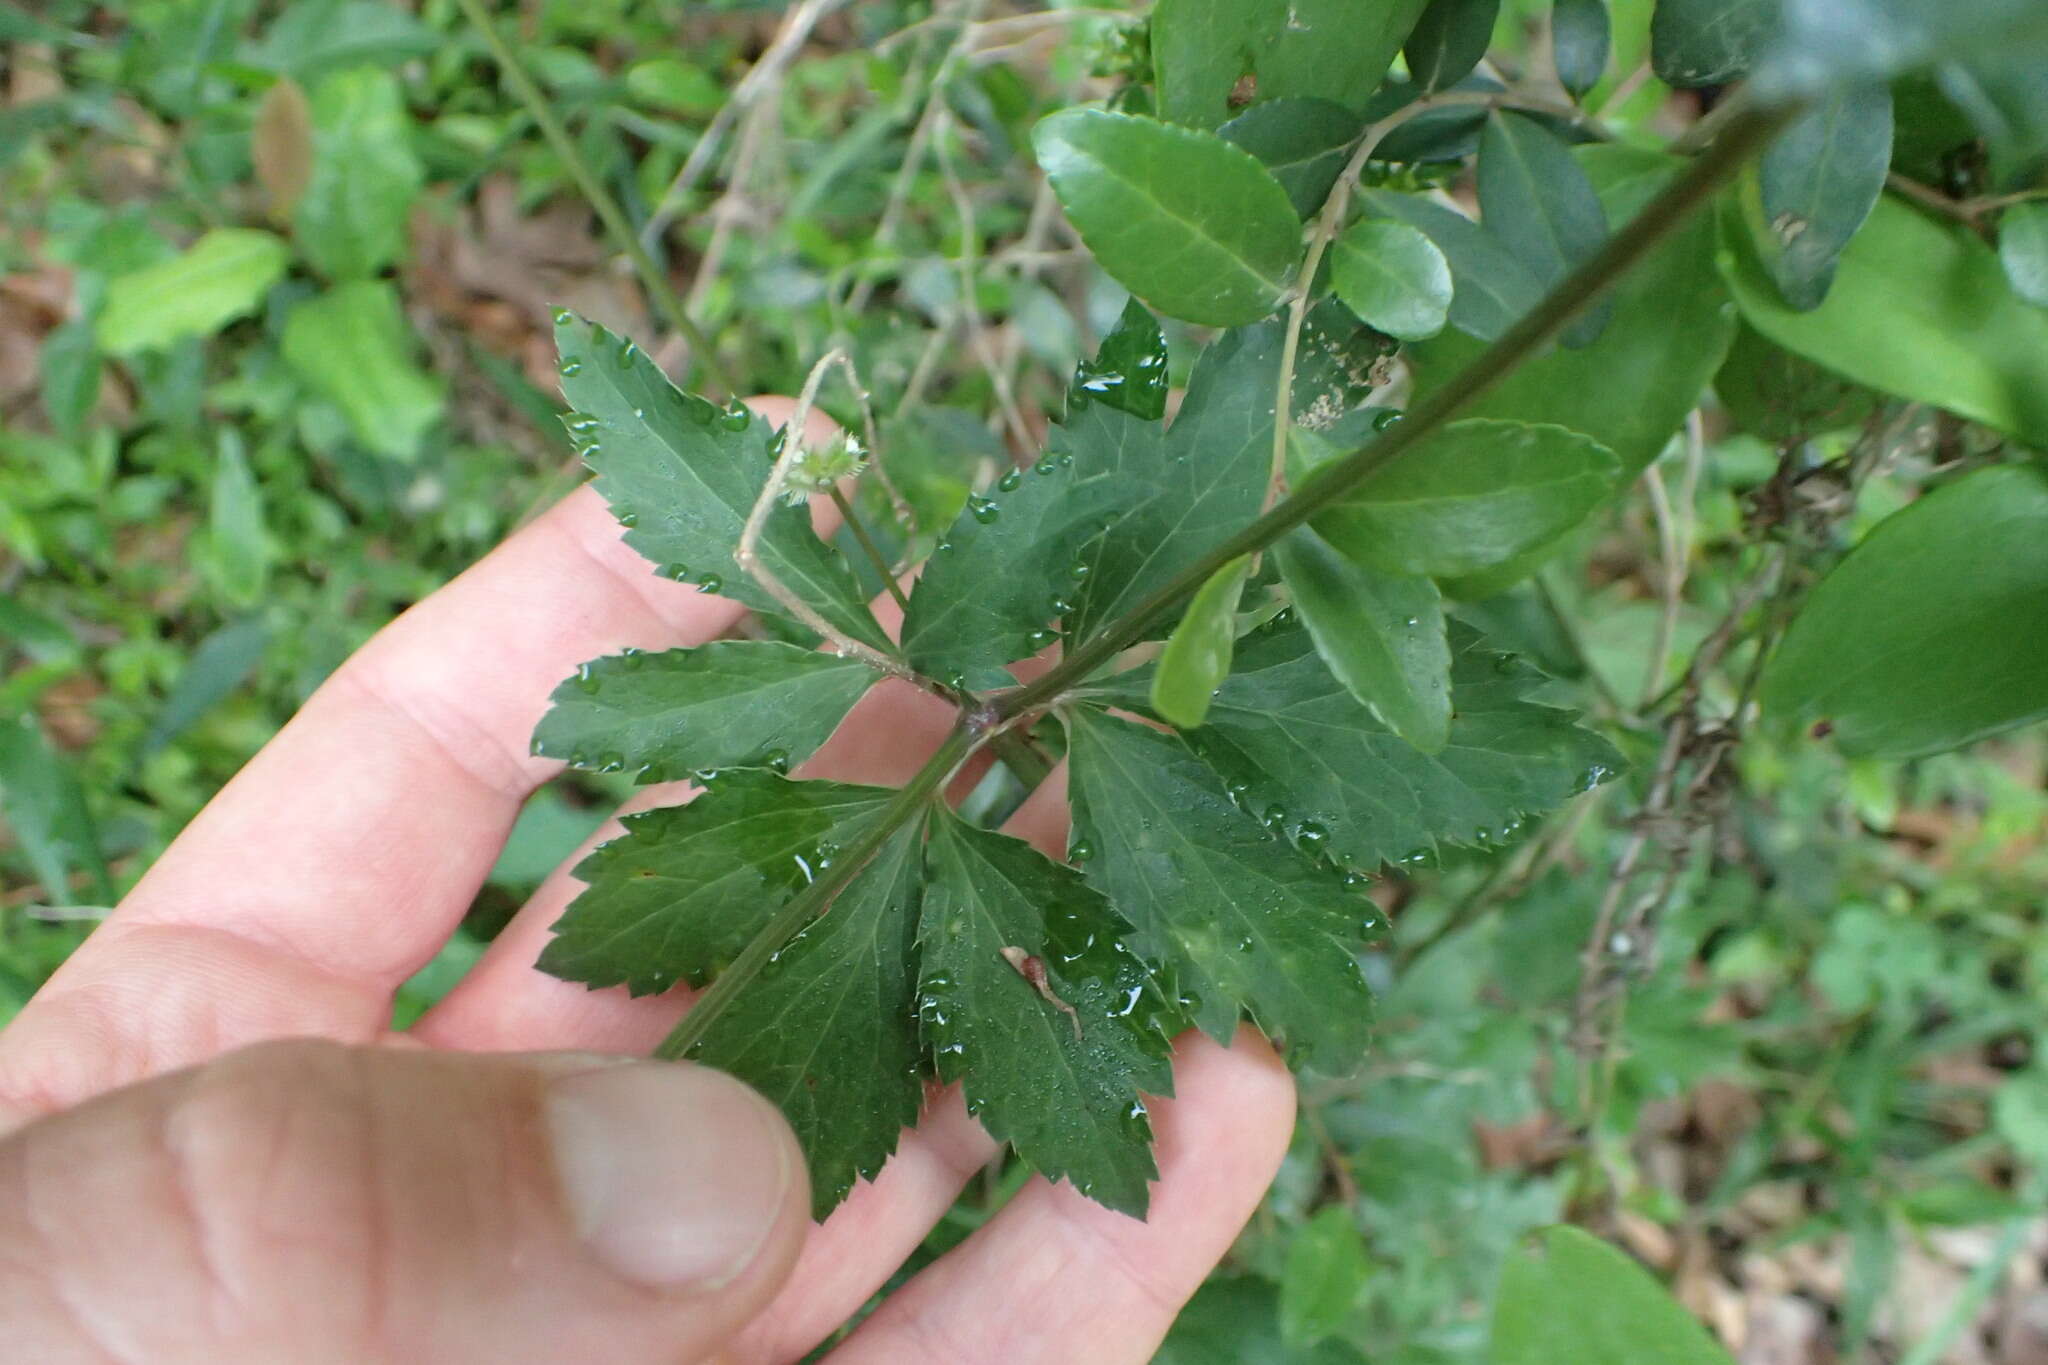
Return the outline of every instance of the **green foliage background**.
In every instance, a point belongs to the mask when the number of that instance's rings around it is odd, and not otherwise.
[[[1601,1264],[1598,1249],[1552,1245],[1543,1273],[1513,1251],[1530,1230],[1579,1218],[1677,1284],[1695,1313],[1765,1294],[1743,1258],[1832,1264],[1819,1334],[1850,1359],[1900,1358],[1932,1330],[1927,1250],[1943,1229],[2027,1228],[2044,1192],[2047,756],[2036,732],[1912,762],[1848,758],[1799,732],[1743,736],[1658,823],[1638,820],[1680,667],[1739,605],[1767,556],[1786,555],[1801,588],[1949,468],[2003,449],[1991,427],[2042,439],[2044,289],[2022,269],[1995,308],[1957,321],[2012,369],[1892,340],[1926,280],[1929,249],[1993,268],[1891,195],[1815,314],[1778,307],[1769,291],[1810,266],[1738,258],[1726,269],[1749,318],[1693,439],[1639,441],[1625,383],[1600,439],[1656,479],[1598,513],[1529,585],[1457,609],[1466,623],[1551,673],[1547,698],[1594,714],[1638,771],[1507,841],[1389,870],[1377,893],[1396,927],[1367,965],[1378,995],[1378,1041],[1360,1075],[1306,1078],[1297,1147],[1267,1204],[1162,1354],[1163,1361],[1524,1362],[1512,1312],[1488,1348],[1495,1287]],[[560,442],[549,303],[650,341],[665,330],[587,216],[565,165],[497,84],[481,44],[448,0],[140,0],[121,6],[0,7],[0,725],[0,1016],[18,1006],[192,815],[349,651],[579,477]],[[1125,293],[1091,265],[1032,166],[1033,124],[1145,60],[1144,31],[1118,17],[872,2],[824,16],[775,81],[747,80],[787,21],[782,7],[580,0],[523,7],[520,49],[590,166],[649,239],[748,390],[793,392],[829,344],[847,344],[877,396],[891,471],[931,526],[1040,440],[1074,366],[1115,323]],[[1584,940],[1609,869],[1646,835],[1661,903],[1655,966],[1630,980],[1601,1087],[1583,1094],[1570,1061]],[[535,797],[462,934],[400,999],[401,1022],[451,982],[515,906],[626,789],[626,778],[580,772]],[[1629,196],[1627,145],[1660,146],[1702,110],[1645,67],[1648,0],[1612,0],[1616,49],[1586,100],[1624,147],[1586,154],[1606,197]],[[1490,403],[1577,391],[1619,362],[1654,367],[1655,291],[1620,292],[1608,324],[1629,346],[1554,353]],[[1512,70],[1543,63],[1548,4],[1514,0],[1492,25],[1494,60]],[[919,1253],[933,1256],[995,1210],[1025,1173],[992,1170]],[[1967,132],[1893,150],[1899,174],[1942,190]],[[1739,641],[1700,684],[1723,707],[1755,684],[1755,647]],[[1891,443],[1848,487],[1828,473],[1875,420]],[[1219,125],[1223,92],[1196,83],[1160,95]],[[1471,43],[1440,14],[1418,76]],[[1993,147],[2003,184],[2027,186],[2025,148]],[[1305,147],[1283,186],[1308,195],[1321,151]],[[1806,361],[1834,335],[1855,339],[1825,374]],[[1453,358],[1470,340],[1447,332],[1420,349]],[[1176,385],[1198,348],[1175,326]],[[1339,292],[1372,297],[1337,253]]]

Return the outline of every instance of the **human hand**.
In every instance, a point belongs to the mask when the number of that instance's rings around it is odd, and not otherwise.
[[[526,748],[551,687],[584,659],[622,648],[702,644],[735,625],[740,608],[649,574],[592,490],[582,489],[388,628],[349,661],[198,818],[0,1039],[0,1302],[12,1359],[24,1362],[435,1362],[561,1362],[600,1349],[619,1362],[779,1362],[799,1360],[881,1287],[996,1149],[952,1090],[938,1092],[881,1175],[814,1227],[796,1141],[770,1105],[733,1080],[694,1064],[638,1062],[687,1006],[687,992],[636,1000],[551,979],[532,963],[578,883],[558,868],[455,990],[405,1034],[389,1031],[393,992],[451,935],[489,870],[526,795],[560,769]],[[830,1355],[834,1365],[1142,1363],[1256,1205],[1289,1142],[1294,1100],[1288,1072],[1249,1030],[1229,1050],[1191,1034],[1177,1046],[1176,1098],[1153,1105],[1161,1177],[1143,1224],[1036,1179],[978,1231],[899,1290]],[[901,783],[947,733],[950,709],[908,686],[885,682],[861,704],[804,775],[874,783]],[[1055,855],[1065,839],[1064,782],[1056,773],[1007,826]],[[678,800],[678,789],[652,789],[637,806]],[[780,422],[790,405],[770,398],[755,407]]]

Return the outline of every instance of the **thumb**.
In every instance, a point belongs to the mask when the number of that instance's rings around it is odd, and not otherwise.
[[[295,1042],[267,1044],[115,1092],[25,1127],[0,1142],[0,1320],[28,1359],[43,1361],[259,1362],[558,1362],[602,1353],[621,1362],[699,1362],[763,1308],[787,1276],[807,1229],[807,1185],[797,1144],[778,1112],[742,1084],[708,1068],[570,1054],[493,1056]]]

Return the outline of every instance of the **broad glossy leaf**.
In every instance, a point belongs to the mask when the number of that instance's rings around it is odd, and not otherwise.
[[[1439,249],[1449,265],[1455,288],[1447,314],[1450,325],[1482,341],[1493,341],[1539,301],[1545,289],[1535,272],[1484,226],[1420,195],[1373,189],[1360,196],[1369,213],[1399,221],[1425,234]]]
[[[565,398],[575,411],[565,420],[600,491],[627,530],[624,540],[668,578],[690,581],[760,611],[779,611],[772,599],[736,567],[731,554],[772,467],[769,425],[742,409],[719,409],[707,400],[680,392],[651,359],[630,343],[565,311],[555,319]],[[840,630],[881,650],[891,649],[844,560],[812,532],[806,510],[779,505],[770,513],[759,549],[764,565]]]
[[[643,783],[681,780],[697,770],[768,766],[782,771],[805,760],[832,732],[877,676],[860,660],[773,641],[720,641],[693,648],[654,652],[631,651],[590,661],[556,689],[533,739],[534,753],[601,771],[626,771]]]
[[[1338,1331],[1349,1316],[1370,1273],[1370,1264],[1356,1215],[1346,1203],[1326,1206],[1291,1233],[1281,1280],[1280,1317],[1283,1338],[1298,1346],[1312,1346]]]
[[[1157,77],[1159,107],[1163,118],[1197,127],[1215,128],[1239,113],[1248,101],[1281,98],[1325,99],[1358,111],[1380,83],[1422,8],[1425,0],[1382,0],[1365,9],[1348,0],[1163,0],[1150,17],[1150,41]]]
[[[928,676],[947,681],[1030,656],[1053,641],[1050,621],[1072,609],[1082,586],[1083,549],[1113,523],[1132,499],[1131,485],[1108,458],[1077,459],[1071,441],[1056,435],[1052,449],[1029,471],[1006,474],[986,496],[970,499],[928,560],[910,596],[902,634],[904,656]],[[1070,390],[1067,427],[1083,429],[1104,446],[1151,440],[1165,405],[1166,348],[1155,319],[1133,300],[1093,361],[1082,365]]]
[[[1478,197],[1485,227],[1532,269],[1546,290],[1600,249],[1607,236],[1607,218],[1595,188],[1562,139],[1536,121],[1510,111],[1491,113],[1481,137],[1477,168]],[[1563,333],[1566,346],[1583,346],[1596,338],[1612,314],[1612,301],[1604,297]]]
[[[281,346],[285,359],[308,385],[343,411],[357,439],[368,449],[392,459],[410,461],[418,456],[424,436],[442,416],[444,385],[420,366],[414,356],[416,342],[391,281],[365,279],[343,284],[294,305],[286,316]]]
[[[1327,831],[1324,852],[1344,867],[1371,868],[1383,862],[1424,861],[1444,844],[1484,845],[1508,838],[1527,816],[1545,812],[1617,773],[1622,760],[1602,738],[1576,724],[1572,713],[1533,703],[1527,697],[1547,680],[1527,664],[1482,648],[1475,632],[1451,623],[1453,733],[1443,753],[1426,756],[1382,726],[1328,670],[1303,627],[1289,622],[1266,626],[1240,642],[1233,673],[1220,690],[1205,726],[1186,735],[1191,746],[1227,783],[1238,785],[1249,808],[1293,829],[1308,821]],[[1118,704],[1143,709],[1149,681],[1146,669],[1105,681],[1104,691]]]
[[[1435,243],[1413,226],[1386,219],[1365,219],[1355,223],[1331,244],[1331,281],[1338,295],[1361,319],[1389,335],[1406,340],[1420,340],[1441,332],[1454,299],[1451,266]]]
[[[1884,85],[1840,86],[1779,135],[1760,161],[1759,176],[1763,210],[1773,240],[1772,270],[1784,300],[1796,309],[1816,308],[1825,297],[1842,250],[1866,219],[1884,187],[1892,156],[1893,110],[1891,93]]]
[[[1252,155],[1211,134],[1135,116],[1071,108],[1040,121],[1032,135],[1038,158],[1073,224],[1106,272],[1160,311],[1187,321],[1222,326],[1252,322],[1269,314],[1282,297],[1300,256],[1300,222],[1283,188]]]
[[[693,802],[624,816],[625,833],[596,848],[573,871],[587,885],[556,924],[537,965],[551,974],[596,988],[625,984],[635,995],[659,992],[681,983],[701,986],[722,969],[785,903],[896,794],[890,789],[817,781],[792,781],[763,770],[741,770],[722,776]]]
[[[932,816],[919,944],[922,956],[919,1007],[924,1042],[936,1055],[941,1079],[962,1082],[967,1105],[988,1131],[1048,1178],[1069,1180],[1080,1193],[1119,1211],[1142,1217],[1155,1171],[1143,1094],[1169,1095],[1168,1038],[1147,1006],[1150,972],[1127,944],[1130,927],[1074,870],[1053,862],[1022,841],[972,827],[940,807]],[[1024,975],[1031,959],[1042,969],[1048,999]]]
[[[1070,798],[1073,804],[1074,857],[1087,850],[1082,872],[1136,927],[1135,948],[1163,968],[1201,1028],[1227,1042],[1245,1011],[1298,1058],[1332,1074],[1348,1074],[1361,1061],[1371,1033],[1371,997],[1353,948],[1377,924],[1376,909],[1339,871],[1315,859],[1315,829],[1286,831],[1304,841],[1305,858],[1231,802],[1222,780],[1174,736],[1090,710],[1077,710],[1069,717]]]
[[[1364,127],[1358,113],[1332,101],[1309,98],[1285,98],[1256,104],[1218,129],[1218,135],[1255,156],[1284,188],[1299,217],[1308,219],[1321,207]]]
[[[2048,203],[2035,202],[2016,205],[2002,214],[1998,224],[1998,249],[2001,266],[2014,292],[2027,301],[2048,309]]]
[[[1767,713],[1785,725],[1826,725],[1833,740],[1852,756],[1906,757],[1939,752],[2048,715],[2048,470],[2037,464],[1985,468],[1931,493],[1885,520],[1810,593],[1765,672],[1762,694]]]
[[[1557,426],[1469,418],[1448,425],[1362,483],[1314,520],[1315,528],[1344,554],[1386,572],[1453,577],[1491,569],[1557,539],[1577,525],[1617,487],[1621,467],[1612,452],[1587,437]]]
[[[1464,410],[1465,415],[1564,425],[1610,448],[1620,460],[1624,478],[1633,478],[1659,453],[1698,402],[1726,354],[1736,325],[1726,289],[1713,265],[1714,228],[1702,215],[1681,228],[1614,289],[1614,313],[1597,341],[1580,349],[1555,348],[1530,360]],[[1619,225],[1631,219],[1682,165],[1677,159],[1632,148],[1602,145],[1578,149],[1576,156],[1598,189],[1610,221]],[[1465,337],[1447,333],[1410,350],[1419,396],[1441,385],[1478,355],[1479,345]]]
[[[1744,316],[1757,331],[1782,346],[1870,388],[1940,407],[2042,445],[2048,445],[2048,385],[2042,384],[2039,357],[2048,353],[2048,314],[2015,298],[1992,251],[1962,225],[1939,222],[1891,198],[1880,198],[1866,224],[1842,254],[1828,299],[1817,309],[1800,312],[1783,303],[1755,248],[1751,225],[1732,207],[1723,208],[1720,265]]]
[[[1142,423],[1095,403],[1071,409],[1060,436],[1064,453],[1072,453],[1076,477],[1108,476],[1128,510],[1104,536],[1086,543],[1067,627],[1075,637],[1084,638],[1131,607],[1257,515],[1271,474],[1274,409],[1282,335],[1276,323],[1227,332],[1198,357],[1173,424]]]
[[[1449,88],[1470,74],[1484,56],[1499,16],[1500,0],[1429,0],[1402,47],[1411,79],[1422,93]]]
[[[1300,528],[1275,545],[1276,559],[1297,611],[1330,671],[1389,728],[1425,753],[1438,753],[1448,741],[1451,717],[1450,660],[1440,593],[1429,577],[1383,572],[1342,556],[1310,528]]]
[[[72,765],[54,751],[34,714],[0,718],[0,814],[51,904],[72,904],[77,898],[70,879],[78,873],[86,878],[85,893],[104,906],[113,904],[114,892],[91,811]]]
[[[316,269],[333,279],[353,279],[376,274],[404,254],[410,208],[424,181],[425,171],[411,144],[411,123],[396,76],[375,69],[357,68],[331,74],[314,89],[311,99],[314,156],[311,177],[293,212],[297,241]]]
[[[1772,87],[1820,91],[1843,79],[1882,77],[1943,58],[2019,51],[2037,54],[2048,39],[2048,7],[2035,0],[1972,0],[1966,4],[1943,0],[1780,0],[1783,6],[1782,36],[1773,48],[1768,70],[1759,76]]]
[[[1553,0],[1551,12],[1551,31],[1554,66],[1561,85],[1576,97],[1594,88],[1605,73],[1611,48],[1611,25],[1606,0]]]
[[[738,1076],[779,1106],[791,1123],[809,1160],[814,1215],[821,1219],[842,1201],[857,1180],[872,1179],[895,1149],[902,1129],[917,1119],[923,1096],[916,1008],[914,943],[923,876],[923,828],[914,822],[896,834],[830,906],[789,942],[714,1022],[690,1057]]]
[[[1578,1228],[1559,1226],[1542,1231],[1532,1242],[1509,1253],[1496,1297],[1489,1359],[1496,1365],[1555,1365],[1564,1356],[1579,1365],[1733,1365],[1730,1357],[1677,1301],[1630,1257]]]
[[[1170,724],[1183,729],[1199,726],[1206,715],[1211,696],[1229,672],[1236,637],[1236,612],[1251,566],[1250,556],[1239,556],[1215,572],[1197,592],[1168,639],[1158,661],[1151,690],[1152,708]]]
[[[1771,35],[1779,0],[1657,0],[1651,27],[1651,60],[1656,76],[1673,87],[1690,88],[1723,84],[1744,76]]]
[[[219,228],[202,235],[190,248],[174,258],[111,279],[96,325],[97,342],[108,353],[124,356],[215,333],[232,320],[255,311],[273,284],[284,274],[289,255],[285,242],[271,233],[245,228]]]

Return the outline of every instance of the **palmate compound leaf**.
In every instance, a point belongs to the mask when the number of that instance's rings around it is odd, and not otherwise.
[[[1577,724],[1574,714],[1527,699],[1545,679],[1534,667],[1481,647],[1477,633],[1455,622],[1451,625],[1453,722],[1445,750],[1427,756],[1389,731],[1330,673],[1301,624],[1282,618],[1240,640],[1233,671],[1212,704],[1206,725],[1185,735],[1190,746],[1223,780],[1232,796],[1267,824],[1299,839],[1304,829],[1332,861],[1353,868],[1428,860],[1444,844],[1483,846],[1508,838],[1530,816],[1547,811],[1617,773],[1623,760],[1603,738]],[[1095,695],[1105,703],[1146,710],[1150,669],[1140,669],[1103,681]]]
[[[1179,1022],[1157,994],[1148,968],[1127,943],[1132,928],[1074,869],[1053,862],[1022,841],[967,825],[942,807],[932,815],[920,929],[919,1013],[923,1039],[936,1056],[941,1080],[962,1082],[968,1108],[994,1137],[1011,1142],[1021,1158],[1050,1179],[1068,1179],[1079,1192],[1113,1209],[1142,1217],[1148,1201],[1147,1182],[1156,1175],[1144,1095],[1170,1095],[1169,1039]]]
[[[550,709],[534,734],[533,752],[597,771],[626,771],[645,783],[681,780],[696,771],[768,766],[782,771],[806,758],[828,737],[878,675],[860,660],[773,641],[719,641],[695,648],[653,652],[628,651],[588,662],[553,692]]]
[[[574,410],[565,421],[599,489],[626,530],[625,540],[667,577],[690,581],[758,610],[775,611],[776,604],[732,559],[741,531],[772,469],[768,424],[741,408],[720,409],[704,398],[679,392],[652,360],[631,343],[564,310],[555,315],[563,394]],[[887,652],[893,648],[868,609],[848,565],[812,532],[805,510],[778,504],[768,518],[759,553],[765,567],[845,634]]]
[[[810,1167],[814,1214],[821,1219],[844,1198],[858,1179],[872,1179],[895,1149],[901,1129],[915,1121],[922,1101],[915,989],[915,935],[924,875],[921,826],[913,822],[898,832],[823,913],[788,943],[712,1025],[690,1056],[747,1081],[781,1108],[800,1139]]]
[[[766,770],[742,770],[722,775],[693,802],[625,816],[626,833],[594,849],[574,870],[587,886],[553,927],[554,937],[540,955],[539,966],[554,975],[594,987],[626,985],[635,994],[656,993],[682,982],[700,986],[725,966],[783,904],[812,879],[819,866],[897,794],[891,789],[818,781],[791,781]]]
[[[1299,853],[1232,803],[1223,783],[1178,737],[1079,706],[1067,714],[1073,813],[1073,852],[1085,876],[1138,930],[1133,946],[1163,969],[1201,1028],[1227,1042],[1245,1011],[1299,1060],[1331,1073],[1346,1074],[1361,1060],[1372,1028],[1371,998],[1351,946],[1378,926],[1375,907],[1345,875],[1317,856],[1316,831],[1296,831],[1303,840]]]

